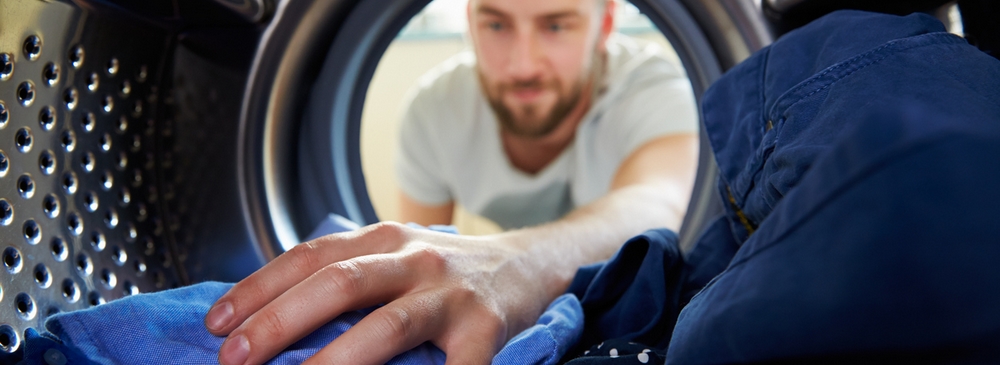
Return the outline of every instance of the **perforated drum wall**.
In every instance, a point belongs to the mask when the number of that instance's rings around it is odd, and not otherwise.
[[[170,234],[177,223],[164,212],[164,200],[170,200],[173,188],[161,182],[163,110],[158,84],[169,40],[167,32],[157,26],[133,20],[129,16],[107,17],[69,3],[31,0],[4,0],[0,7],[0,179],[0,247],[4,269],[0,269],[0,351],[14,352],[19,346],[25,327],[38,327],[52,313],[91,306],[123,296],[175,286],[183,282]]]

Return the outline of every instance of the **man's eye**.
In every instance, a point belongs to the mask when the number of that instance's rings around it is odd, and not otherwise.
[[[551,32],[560,32],[564,30],[565,28],[562,24],[554,23],[548,25],[548,30]]]
[[[488,23],[488,28],[491,30],[495,31],[499,31],[503,29],[503,25],[501,23],[497,22],[492,22]]]

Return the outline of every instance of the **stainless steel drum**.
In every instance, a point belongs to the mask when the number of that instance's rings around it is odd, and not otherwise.
[[[25,328],[40,328],[47,315],[84,308],[133,294],[155,291],[207,280],[236,281],[303,238],[326,213],[335,212],[363,224],[377,221],[365,191],[358,146],[360,115],[365,90],[379,58],[397,32],[430,0],[3,0],[0,4],[0,247],[4,269],[0,269],[0,356],[18,352]],[[771,40],[752,0],[634,0],[675,46],[699,94],[725,70]],[[682,231],[683,241],[690,244],[718,203],[714,198],[714,163],[704,142],[697,189]]]
[[[178,226],[176,218],[165,211],[175,197],[175,188],[164,178],[166,148],[160,136],[170,124],[165,123],[161,79],[164,75],[165,47],[172,41],[165,30],[115,11],[95,12],[70,3],[29,0],[5,0],[0,7],[0,47],[3,75],[0,87],[0,233],[3,267],[0,271],[0,350],[17,350],[23,328],[40,326],[51,313],[84,308],[123,296],[177,286],[186,281],[175,239]]]
[[[203,206],[224,203],[233,215],[239,215],[239,202],[214,195],[213,174],[223,171],[217,165],[233,165],[232,153],[203,135],[214,132],[235,134],[235,116],[214,123],[228,123],[228,130],[213,124],[211,112],[227,112],[227,107],[215,108],[214,103],[229,102],[231,114],[238,108],[239,96],[217,96],[228,91],[197,84],[201,74],[214,72],[213,65],[199,65],[191,46],[182,46],[194,21],[180,21],[172,2],[151,2],[140,9],[129,9],[112,3],[23,0],[4,0],[0,7],[0,197],[0,247],[4,269],[0,270],[0,352],[18,351],[24,328],[41,326],[45,318],[53,313],[89,307],[124,296],[174,287],[190,282],[186,266],[199,273],[216,262],[204,259],[194,266],[187,263],[188,251],[200,229],[217,221],[192,212],[218,213]],[[253,24],[254,8],[229,10],[217,5],[215,14],[231,14],[227,21],[247,19],[238,24]],[[239,273],[252,271],[258,259]],[[186,215],[201,221],[192,225]]]

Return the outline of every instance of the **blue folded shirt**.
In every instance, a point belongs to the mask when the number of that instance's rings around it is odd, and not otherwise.
[[[60,363],[59,358],[70,364],[201,364],[216,363],[218,351],[224,339],[209,333],[203,324],[203,319],[212,304],[231,288],[232,284],[209,282],[161,292],[135,295],[88,309],[54,315],[46,321],[46,333],[40,334],[32,330],[26,335],[24,362],[32,364]],[[582,330],[582,310],[577,299],[568,293],[554,301],[535,325],[512,339],[496,357],[493,364],[553,364],[562,356],[568,346],[575,342]],[[272,359],[267,364],[294,364],[302,362],[350,328],[375,308],[345,313],[294,344]],[[388,363],[397,365],[444,364],[445,354],[430,343],[425,343],[394,358]]]

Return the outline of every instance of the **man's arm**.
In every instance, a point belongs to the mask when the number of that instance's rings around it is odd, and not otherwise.
[[[400,209],[399,222],[411,222],[426,226],[435,225],[445,225],[452,224],[454,209],[454,204],[451,200],[444,204],[438,205],[427,205],[419,202],[410,197],[404,192],[400,191],[399,195]]]
[[[656,138],[638,148],[622,163],[613,180],[611,190],[607,195],[572,212],[561,220],[541,226],[500,234],[502,240],[527,252],[536,252],[525,256],[539,260],[535,267],[544,269],[536,273],[538,279],[545,278],[549,291],[546,298],[550,301],[565,292],[578,267],[607,258],[613,255],[627,239],[651,228],[666,227],[677,231],[682,223],[693,186],[697,167],[698,139],[697,134],[682,134]]]
[[[261,364],[328,321],[349,310],[384,304],[311,358],[308,363],[379,364],[428,340],[447,353],[447,364],[487,364],[507,340],[534,323],[549,302],[565,291],[579,266],[610,257],[627,238],[654,227],[679,228],[696,173],[698,138],[694,133],[657,138],[641,146],[624,161],[613,180],[613,190],[604,197],[577,210],[557,222],[491,236],[468,237],[414,229],[391,223],[381,223],[348,233],[331,235],[297,246],[242,281],[217,301],[206,318],[206,325],[213,334],[228,336],[219,353],[222,364]]]

